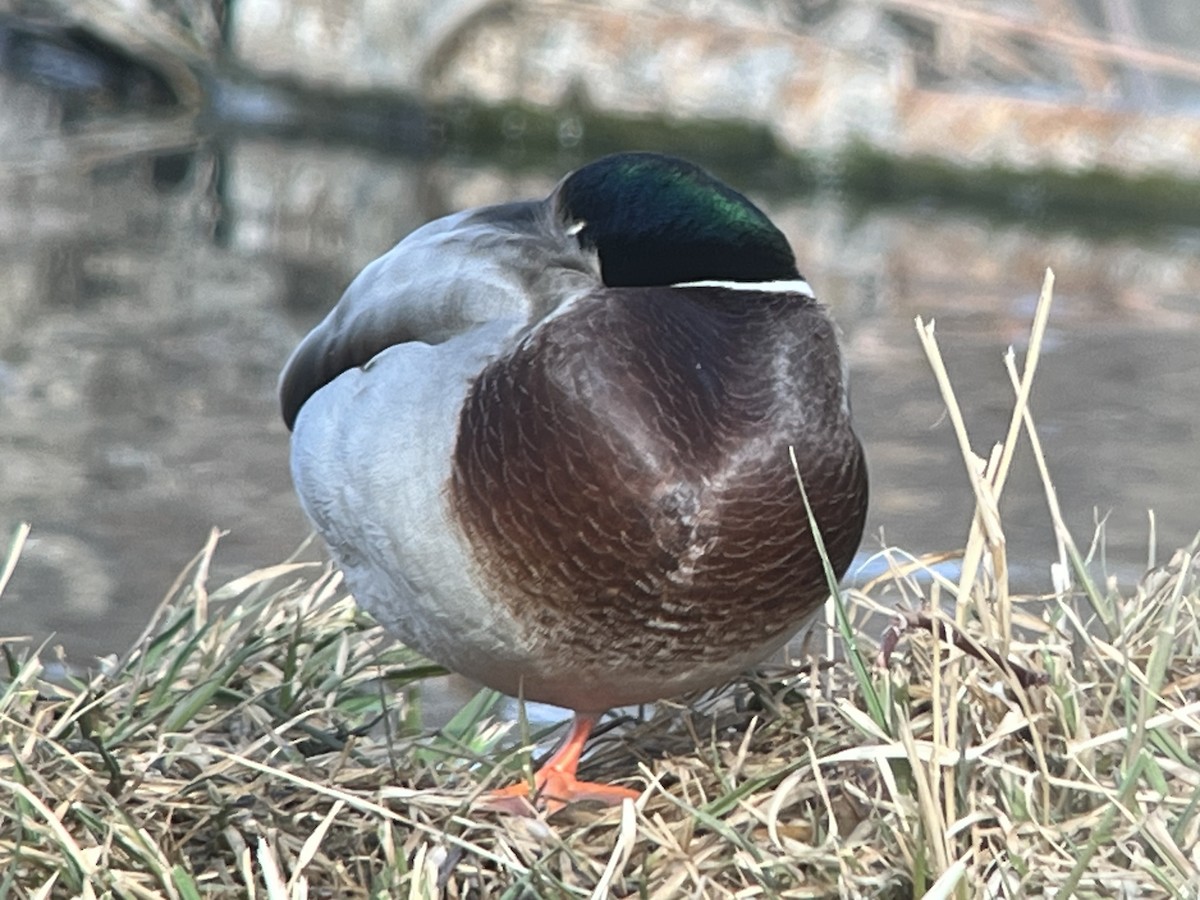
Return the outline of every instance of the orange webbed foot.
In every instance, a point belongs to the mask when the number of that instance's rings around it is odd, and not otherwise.
[[[520,815],[533,815],[538,808],[544,807],[547,813],[552,814],[575,802],[585,801],[614,806],[619,805],[625,799],[638,799],[639,792],[621,786],[577,780],[576,772],[585,743],[599,716],[576,713],[571,729],[563,744],[535,774],[532,792],[527,782],[522,782],[488,792],[475,803],[476,808]]]

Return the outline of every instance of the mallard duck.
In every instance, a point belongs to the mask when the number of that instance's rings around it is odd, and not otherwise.
[[[573,725],[562,747],[536,772],[533,796],[555,807],[580,798],[614,802],[637,793],[625,787],[577,781],[576,770],[585,741],[603,711],[718,685],[770,656],[827,600],[828,587],[788,450],[794,454],[834,571],[841,577],[860,543],[867,503],[867,473],[851,418],[837,329],[799,272],[785,236],[750,200],[690,162],[650,152],[627,152],[604,157],[565,176],[545,200],[507,203],[452,214],[418,228],[357,276],[332,311],[296,348],[280,376],[281,411],[292,433],[291,469],[302,505],[327,544],[357,602],[400,640],[448,668],[505,693],[573,710]],[[530,785],[520,784],[492,793],[497,808],[529,796]]]

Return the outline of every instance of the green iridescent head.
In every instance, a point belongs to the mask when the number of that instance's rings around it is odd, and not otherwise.
[[[604,157],[571,173],[557,191],[557,209],[568,227],[575,226],[581,245],[598,250],[603,278],[608,286],[654,286],[708,280],[756,282],[798,278],[794,256],[784,235],[750,200],[692,163],[670,156],[646,152],[628,152]]]

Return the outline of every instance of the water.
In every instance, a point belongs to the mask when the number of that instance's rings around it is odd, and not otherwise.
[[[498,165],[437,157],[419,162],[352,148],[258,138],[190,139],[170,131],[159,152],[143,146],[163,125],[137,122],[94,139],[64,133],[56,98],[39,88],[0,82],[0,318],[0,533],[31,521],[33,532],[0,606],[0,635],[53,636],[76,662],[124,648],[213,526],[226,530],[215,560],[216,581],[284,559],[310,532],[291,490],[287,469],[288,435],[278,415],[274,379],[289,351],[361,266],[418,224],[457,208],[517,197],[542,196],[577,158],[518,173]],[[805,274],[844,326],[852,370],[854,412],[871,464],[873,500],[863,559],[886,542],[915,552],[951,549],[963,543],[973,506],[955,441],[913,330],[913,317],[933,318],[977,451],[986,452],[1006,431],[1011,401],[1001,355],[1010,343],[1022,349],[1045,265],[1058,272],[1056,303],[1033,404],[1068,522],[1086,545],[1097,515],[1106,518],[1107,567],[1128,583],[1147,564],[1147,508],[1155,509],[1159,558],[1200,530],[1195,450],[1200,409],[1200,234],[1183,232],[1091,237],[930,208],[851,210],[837,196],[757,197],[790,236]],[[1042,492],[1027,451],[1018,460],[1002,509],[1018,586],[1045,589],[1054,548]]]

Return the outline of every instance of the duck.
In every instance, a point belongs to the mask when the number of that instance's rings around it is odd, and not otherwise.
[[[419,227],[365,268],[287,360],[278,383],[282,415],[291,433],[290,470],[302,507],[325,542],[356,602],[399,640],[448,669],[508,695],[565,708],[573,713],[567,737],[531,779],[493,791],[480,801],[493,810],[556,810],[579,800],[615,804],[640,795],[630,787],[579,780],[578,767],[589,735],[605,712],[722,685],[771,656],[823,606],[831,591],[808,510],[836,577],[843,577],[861,542],[869,492],[864,451],[853,429],[840,331],[803,276],[785,234],[750,199],[692,162],[655,152],[631,151],[601,157],[564,176],[545,199],[513,201],[453,213]]]

